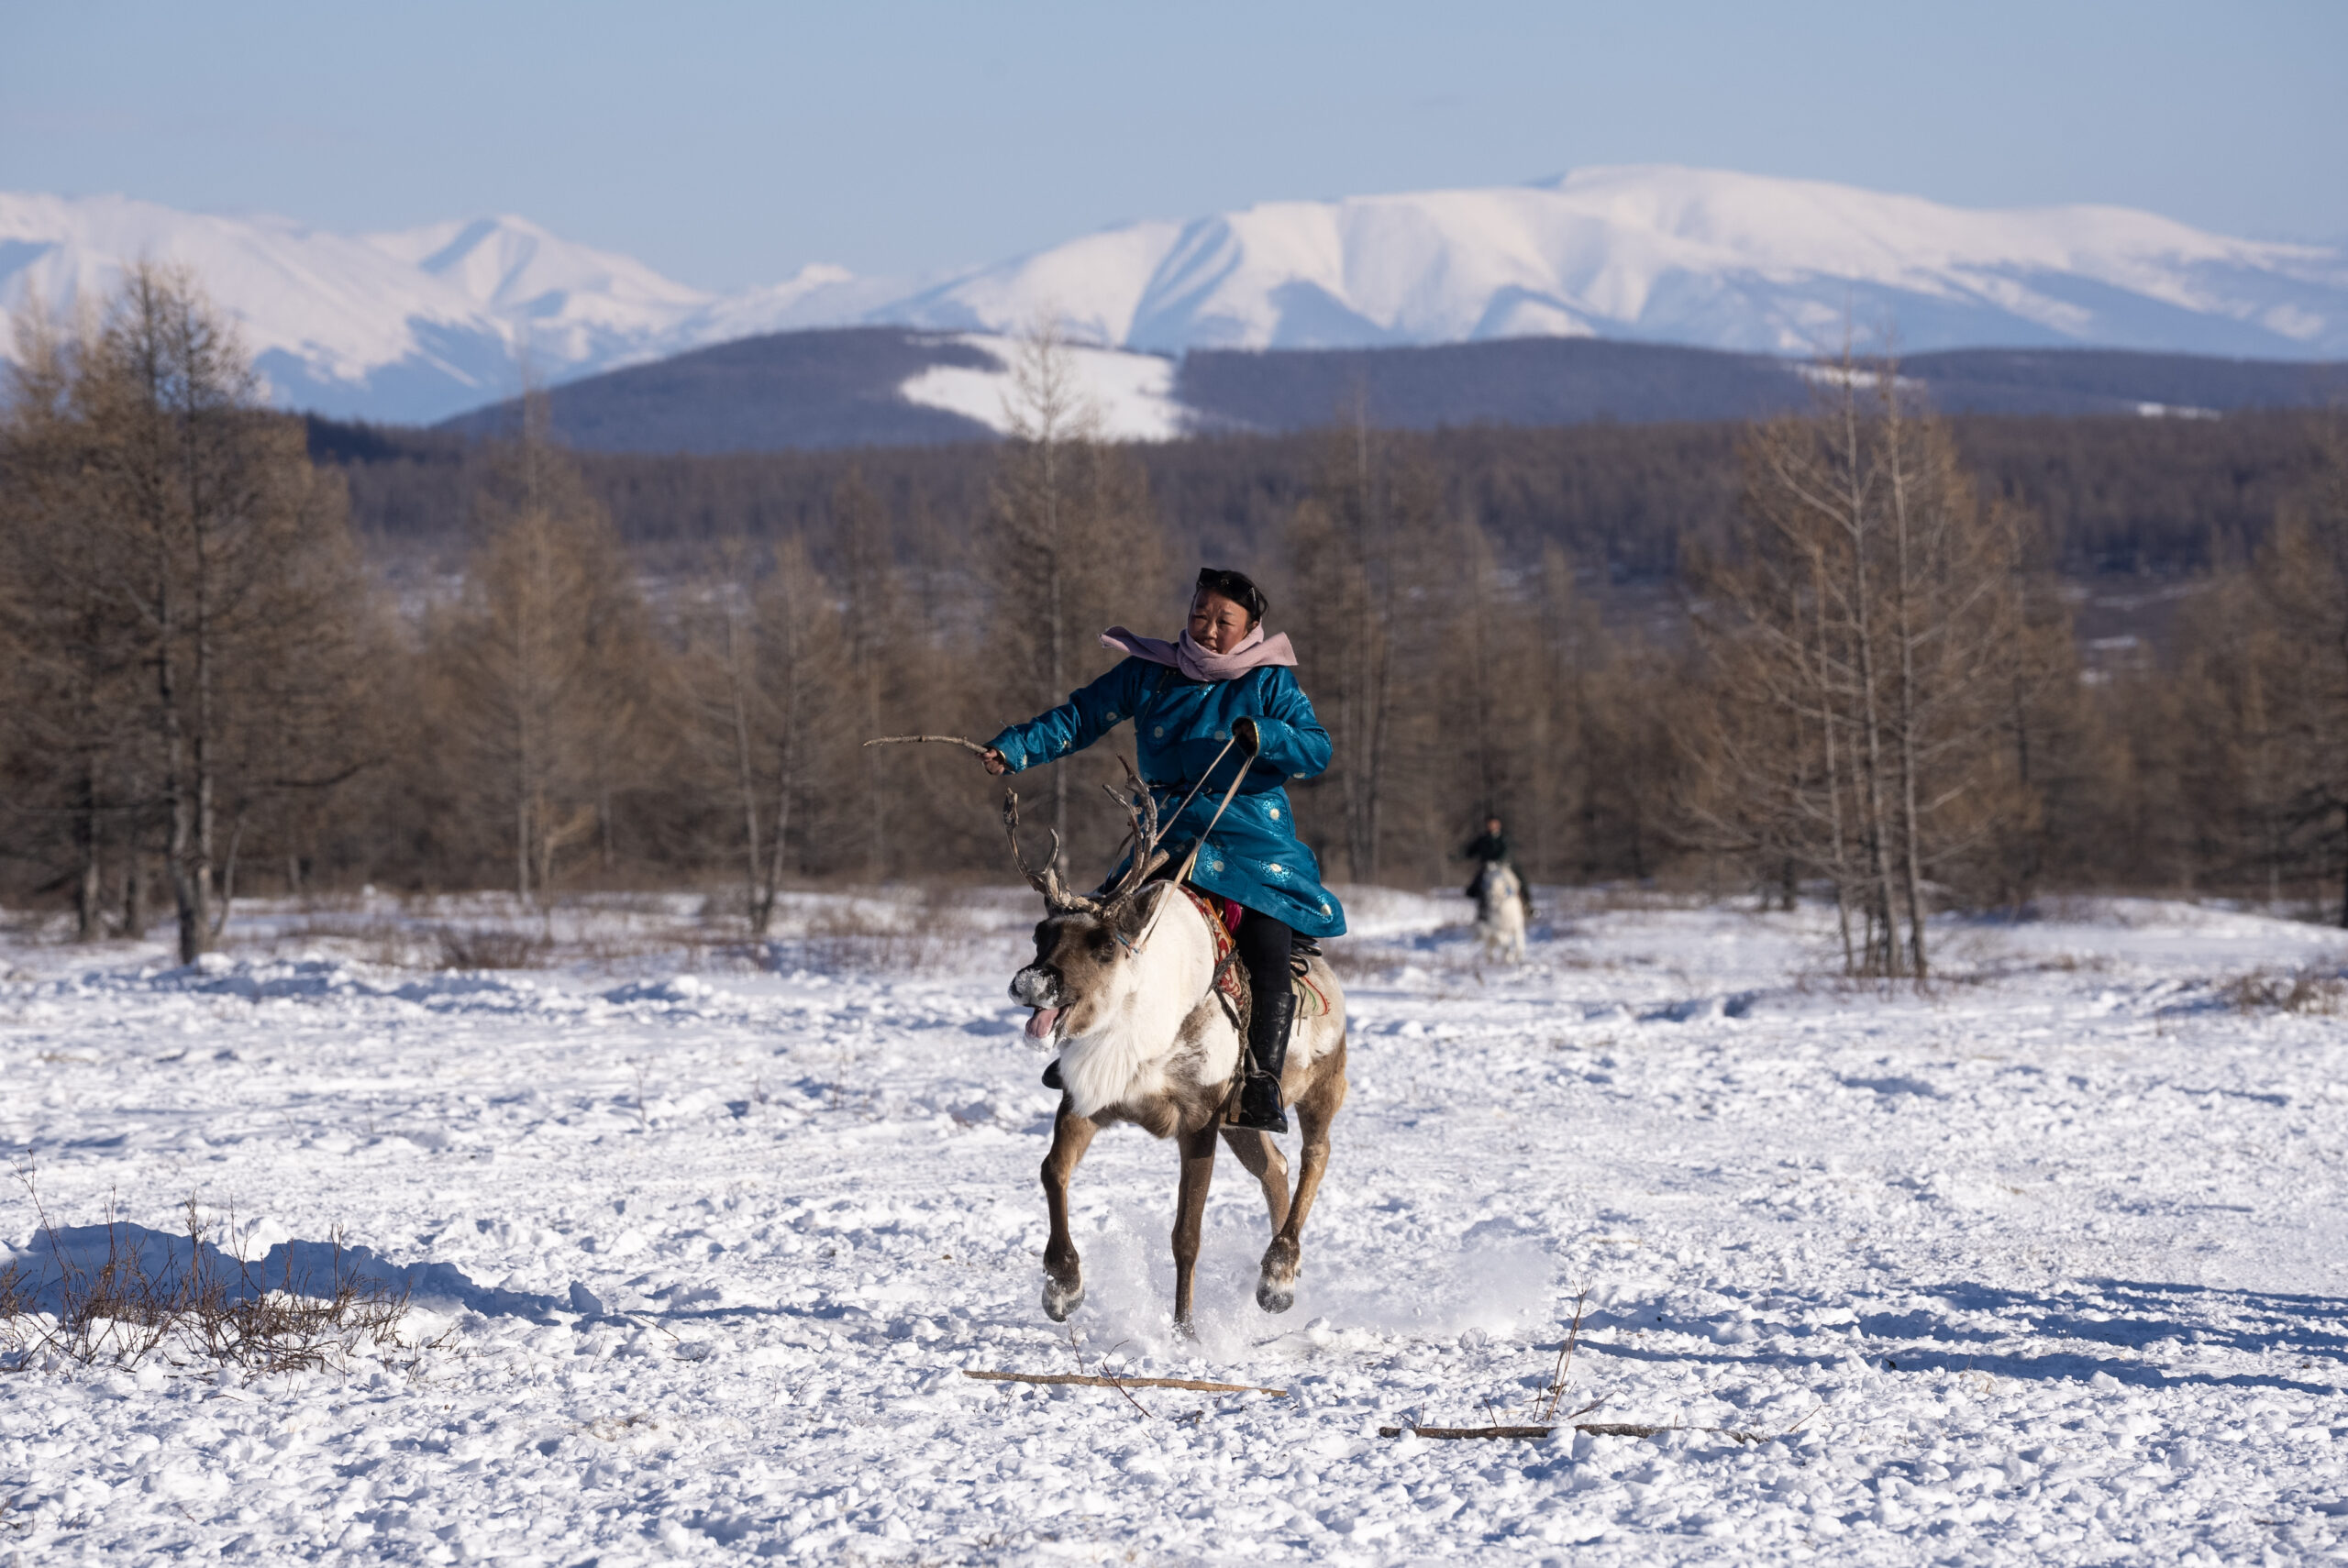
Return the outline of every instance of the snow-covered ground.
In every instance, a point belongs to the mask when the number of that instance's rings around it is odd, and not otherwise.
[[[516,926],[498,901],[248,910],[228,955],[178,970],[155,947],[70,948],[19,923],[0,958],[0,1141],[31,1165],[51,1220],[172,1229],[190,1197],[253,1248],[343,1234],[365,1264],[416,1279],[415,1351],[369,1353],[341,1371],[249,1376],[152,1362],[135,1371],[33,1363],[0,1375],[0,1562],[239,1559],[580,1563],[772,1555],[819,1562],[2260,1562],[2348,1555],[2348,1019],[2264,1005],[2247,973],[2341,973],[2341,933],[2184,904],[2087,901],[2026,925],[1944,924],[1944,981],[1922,997],[1833,980],[1821,919],[1568,893],[1548,897],[1526,969],[1477,973],[1456,900],[1356,890],[1348,941],[1353,1081],[1292,1313],[1268,1319],[1249,1297],[1266,1224],[1253,1185],[1226,1159],[1209,1210],[1196,1343],[1169,1333],[1172,1151],[1124,1128],[1097,1143],[1074,1192],[1091,1296],[1068,1329],[1040,1312],[1038,1165],[1052,1103],[1003,988],[1033,910],[1009,894],[799,899],[766,967],[677,900],[615,902]],[[1526,1420],[1587,1289],[1564,1411],[1685,1430],[1502,1442],[1381,1438],[1379,1427]],[[1285,1397],[984,1384],[963,1369],[1102,1369],[1277,1386]],[[430,966],[496,930],[542,969],[462,972]],[[30,1253],[35,1214],[23,1186],[0,1196],[0,1242]]]

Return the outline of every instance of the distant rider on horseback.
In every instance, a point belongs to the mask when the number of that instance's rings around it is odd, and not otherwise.
[[[1243,909],[1234,936],[1252,985],[1247,1073],[1242,1087],[1239,1125],[1278,1133],[1288,1130],[1279,1087],[1297,1003],[1290,967],[1294,937],[1335,937],[1346,929],[1340,902],[1322,883],[1316,858],[1297,836],[1285,779],[1318,776],[1330,762],[1331,742],[1290,670],[1296,660],[1285,634],[1267,638],[1260,625],[1268,602],[1257,586],[1240,572],[1210,569],[1200,573],[1186,630],[1173,643],[1111,627],[1101,641],[1130,656],[1049,712],[1003,730],[985,750],[990,774],[1014,773],[1082,751],[1127,717],[1134,719],[1139,771],[1164,812],[1190,800],[1180,816],[1165,823],[1165,842],[1178,866],[1203,832],[1206,839],[1191,874],[1192,884]],[[1205,831],[1236,777],[1239,791],[1211,833]]]
[[[1462,856],[1478,863],[1478,870],[1466,886],[1465,892],[1471,900],[1479,898],[1484,878],[1493,865],[1508,865],[1514,870],[1510,847],[1501,819],[1495,813],[1485,818],[1482,833],[1464,848]],[[1533,913],[1528,882],[1520,870],[1517,875],[1520,899],[1529,922]]]

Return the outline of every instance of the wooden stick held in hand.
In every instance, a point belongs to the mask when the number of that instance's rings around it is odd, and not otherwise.
[[[990,748],[967,737],[925,734],[878,737],[866,741],[863,745],[918,743],[946,743],[958,745],[982,756],[989,755]]]

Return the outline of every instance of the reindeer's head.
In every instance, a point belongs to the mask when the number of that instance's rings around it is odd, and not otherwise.
[[[1036,1010],[1025,1028],[1031,1037],[1043,1042],[1090,1035],[1105,1020],[1119,1012],[1141,983],[1140,942],[1153,899],[1140,895],[1113,906],[1099,902],[1093,909],[1056,911],[1036,926],[1036,957],[1014,975],[1009,990],[1015,1000]]]
[[[1154,900],[1144,893],[1145,879],[1168,858],[1159,848],[1156,801],[1128,768],[1130,794],[1117,797],[1131,815],[1133,855],[1124,875],[1099,898],[1075,894],[1061,885],[1057,867],[1060,845],[1055,833],[1051,855],[1039,871],[1027,866],[1018,840],[1017,794],[1007,791],[1003,814],[1015,864],[1045,900],[1050,911],[1036,929],[1036,958],[1015,974],[1009,989],[1014,1000],[1036,1010],[1025,1031],[1033,1038],[1045,1041],[1090,1034],[1101,1020],[1119,1010],[1136,984],[1140,942]]]

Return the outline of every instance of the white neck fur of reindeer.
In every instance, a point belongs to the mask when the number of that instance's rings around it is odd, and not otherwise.
[[[1180,1071],[1203,1087],[1230,1081],[1236,1066],[1240,1040],[1223,1010],[1207,997],[1217,957],[1212,934],[1195,904],[1162,882],[1147,896],[1161,901],[1142,924],[1146,935],[1141,950],[1108,970],[1108,994],[1094,1010],[1086,1033],[1061,1040],[1060,1072],[1075,1114],[1089,1117],[1107,1107],[1155,1100],[1175,1088],[1171,1075]],[[1197,1040],[1183,1039],[1183,1024],[1204,998],[1213,1016]]]

